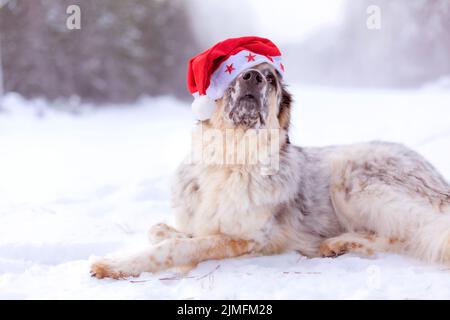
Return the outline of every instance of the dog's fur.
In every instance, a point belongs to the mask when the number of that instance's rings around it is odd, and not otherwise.
[[[335,256],[351,251],[364,255],[382,251],[398,252],[426,261],[450,264],[450,186],[438,172],[419,154],[399,144],[379,142],[321,148],[302,148],[290,144],[288,136],[291,106],[291,96],[285,88],[280,75],[269,64],[261,64],[252,70],[251,78],[259,81],[244,81],[245,71],[232,83],[222,99],[216,101],[217,107],[212,119],[198,123],[199,128],[220,130],[235,129],[233,144],[240,141],[247,129],[276,129],[280,131],[279,157],[279,171],[269,175],[263,175],[258,164],[213,165],[201,163],[183,163],[177,171],[173,191],[173,204],[176,216],[177,229],[161,224],[150,229],[151,247],[130,257],[101,259],[93,263],[90,272],[98,278],[108,277],[119,278],[138,275],[143,272],[154,272],[178,266],[194,266],[203,260],[229,258],[249,254],[271,255],[294,249],[307,257]]]

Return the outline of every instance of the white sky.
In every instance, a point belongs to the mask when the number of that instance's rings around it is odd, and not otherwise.
[[[193,17],[194,28],[200,41],[206,46],[230,37],[234,37],[246,35],[257,35],[269,38],[277,43],[299,42],[316,30],[327,25],[338,24],[341,18],[341,13],[345,0],[224,0],[213,0],[209,1],[201,0],[191,0],[190,10]]]
[[[301,40],[310,33],[325,25],[331,25],[338,24],[341,18],[341,13],[344,0],[247,0],[255,11],[257,15],[256,23],[261,31],[270,37],[276,38],[280,41],[287,42],[292,42]],[[274,20],[277,23],[269,23]]]

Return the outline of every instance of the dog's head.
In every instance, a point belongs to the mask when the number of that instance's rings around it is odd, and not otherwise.
[[[258,129],[264,128],[288,130],[290,118],[290,114],[291,96],[284,86],[282,76],[274,67],[267,63],[262,63],[252,68],[245,70],[238,75],[229,86],[221,99],[216,100],[217,107],[213,116],[210,120],[210,125],[214,128],[225,128]]]

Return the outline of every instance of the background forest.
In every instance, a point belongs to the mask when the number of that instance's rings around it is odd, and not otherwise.
[[[171,95],[186,99],[185,81],[186,63],[189,57],[226,37],[252,34],[269,37],[280,46],[285,56],[290,81],[333,86],[382,87],[419,87],[425,83],[435,81],[450,74],[450,0],[380,0],[340,1],[339,7],[333,6],[334,25],[324,24],[308,33],[296,37],[294,29],[302,29],[302,20],[295,19],[296,13],[305,15],[308,8],[305,3],[291,4],[283,11],[282,5],[275,7],[271,14],[260,15],[268,1],[232,0],[228,2],[188,0],[128,0],[124,1],[94,0],[0,0],[0,74],[0,86],[3,92],[17,92],[26,97],[45,97],[49,99],[76,96],[95,102],[130,102],[142,95]],[[70,30],[66,27],[67,7],[73,3],[81,7],[81,30]],[[381,7],[381,28],[375,31],[366,27],[367,9],[371,4]]]

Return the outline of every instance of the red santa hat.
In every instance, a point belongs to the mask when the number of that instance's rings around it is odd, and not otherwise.
[[[271,64],[275,68],[282,74],[284,73],[284,67],[281,60],[281,53],[277,46],[268,39],[252,36],[233,38],[220,42],[212,47],[189,60],[187,78],[187,86],[189,91],[194,97],[194,101],[192,104],[192,109],[197,118],[202,121],[210,118],[214,112],[215,106],[215,100],[220,99],[232,81],[243,71],[264,62]]]

